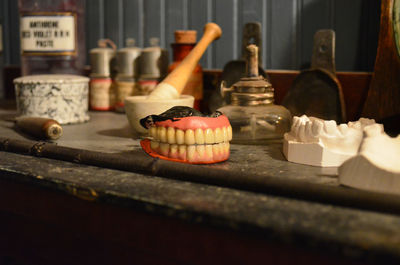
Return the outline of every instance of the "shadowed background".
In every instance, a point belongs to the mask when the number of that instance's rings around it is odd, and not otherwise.
[[[213,21],[219,24],[223,30],[223,37],[210,46],[201,60],[202,66],[206,69],[222,69],[227,62],[240,57],[243,25],[248,22],[259,21],[262,26],[262,35],[263,67],[267,69],[303,69],[309,67],[311,57],[313,36],[316,30],[330,27],[336,31],[336,66],[338,71],[372,71],[376,53],[379,25],[380,1],[370,0],[213,0],[81,0],[86,2],[86,47],[87,51],[97,46],[97,40],[103,38],[111,38],[119,48],[123,48],[126,38],[135,38],[137,47],[149,47],[149,39],[157,36],[160,40],[160,46],[168,48],[171,60],[172,52],[170,45],[174,40],[173,32],[177,29],[196,29],[199,37],[206,22]],[[20,61],[19,28],[18,8],[16,0],[2,0],[0,4],[0,21],[3,26],[3,50],[0,60],[0,66],[19,65]],[[0,89],[0,98],[3,93]]]

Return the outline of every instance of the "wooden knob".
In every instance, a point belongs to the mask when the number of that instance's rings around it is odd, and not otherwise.
[[[210,43],[214,40],[219,39],[222,34],[222,29],[215,23],[209,22],[211,23],[207,23],[204,27],[204,30],[203,39],[207,33],[208,34],[210,35]]]

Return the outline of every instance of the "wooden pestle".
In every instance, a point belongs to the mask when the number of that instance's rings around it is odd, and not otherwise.
[[[204,33],[202,37],[195,47],[192,50],[172,72],[158,85],[148,97],[148,99],[169,99],[178,98],[185,86],[189,78],[201,57],[211,42],[220,37],[222,33],[221,28],[217,24],[213,23],[207,23],[204,28]]]

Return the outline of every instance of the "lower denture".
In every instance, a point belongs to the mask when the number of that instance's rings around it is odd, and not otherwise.
[[[230,156],[229,148],[229,143],[222,143],[210,145],[177,145],[175,144],[171,145],[166,143],[162,143],[155,141],[151,141],[150,148],[155,152],[165,157],[176,159],[193,163],[206,163],[225,160]]]

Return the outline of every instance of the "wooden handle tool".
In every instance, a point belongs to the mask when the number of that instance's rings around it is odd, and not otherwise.
[[[219,38],[222,34],[222,30],[217,24],[213,23],[207,23],[204,28],[204,33],[202,37],[198,43],[179,65],[162,81],[148,97],[150,99],[154,99],[158,98],[167,99],[175,98],[179,97],[185,86],[190,76],[201,57],[207,48],[214,40]]]
[[[300,116],[304,114],[308,116],[312,116],[327,120],[334,120],[338,123],[346,122],[346,111],[343,93],[341,85],[336,76],[335,59],[335,32],[332,30],[318,30],[314,36],[314,42],[311,63],[311,69],[302,71],[293,82],[293,84],[283,100],[282,104],[289,109],[293,116]]]
[[[60,138],[62,134],[63,130],[60,124],[55,120],[47,118],[35,117],[21,116],[23,117],[16,118],[16,126],[24,132],[40,139],[45,139],[56,140]]]

